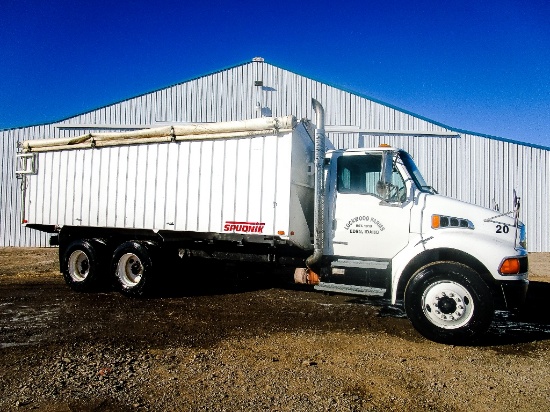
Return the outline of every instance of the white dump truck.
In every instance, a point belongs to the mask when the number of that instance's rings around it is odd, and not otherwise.
[[[399,148],[383,147],[333,151],[324,135],[324,109],[315,100],[316,128],[307,120],[297,121],[295,117],[265,118],[234,122],[178,125],[127,132],[86,134],[79,137],[29,140],[21,143],[17,172],[21,179],[23,196],[22,223],[31,228],[51,233],[53,244],[59,244],[60,269],[68,285],[78,291],[90,291],[103,279],[112,278],[124,294],[141,296],[159,275],[159,265],[171,255],[181,263],[169,269],[185,271],[186,262],[197,258],[265,263],[278,267],[292,268],[296,282],[310,284],[319,290],[373,296],[386,296],[394,305],[403,303],[408,317],[416,329],[428,339],[448,343],[468,342],[487,331],[496,309],[517,309],[527,296],[528,266],[525,227],[518,219],[519,201],[516,197],[511,212],[503,214],[439,195],[424,180],[410,155]]]

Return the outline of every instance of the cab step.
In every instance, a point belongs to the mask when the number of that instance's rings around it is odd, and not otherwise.
[[[318,291],[339,293],[346,294],[359,295],[366,296],[381,297],[385,295],[387,289],[363,286],[350,285],[324,282],[320,282],[319,284],[314,286],[314,289]]]

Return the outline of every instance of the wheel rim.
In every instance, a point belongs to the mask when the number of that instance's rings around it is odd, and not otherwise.
[[[87,255],[84,251],[80,250],[74,250],[71,254],[69,258],[68,265],[69,274],[72,280],[76,282],[81,282],[85,280],[88,276],[90,272],[90,266],[89,259]]]
[[[143,265],[139,257],[132,253],[125,253],[119,260],[117,266],[117,276],[124,287],[133,287],[137,285],[141,280],[144,270]]]
[[[436,326],[446,329],[454,329],[459,328],[467,324],[470,320],[474,312],[474,302],[471,293],[464,287],[456,282],[446,281],[441,281],[431,284],[424,292],[422,298],[422,309],[427,319]]]

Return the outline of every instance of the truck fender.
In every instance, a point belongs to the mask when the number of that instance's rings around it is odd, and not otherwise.
[[[455,262],[467,266],[477,273],[486,284],[493,290],[495,290],[495,281],[488,269],[477,259],[471,255],[460,250],[449,248],[441,248],[437,249],[428,249],[414,256],[408,260],[403,260],[399,264],[394,266],[392,276],[392,304],[403,298],[406,286],[412,276],[421,268],[431,263],[444,261],[449,262]]]

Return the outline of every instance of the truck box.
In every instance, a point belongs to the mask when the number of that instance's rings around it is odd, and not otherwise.
[[[130,132],[125,136],[118,133],[101,133],[85,135],[74,138],[25,141],[23,147],[28,171],[24,193],[24,222],[30,227],[95,227],[150,230],[170,236],[170,232],[230,237],[235,234],[250,241],[269,242],[275,237],[303,249],[312,248],[313,192],[313,142],[304,122],[297,122],[293,115],[282,118],[265,118],[252,121],[180,126],[147,130],[141,133]],[[28,153],[33,154],[32,165]]]

